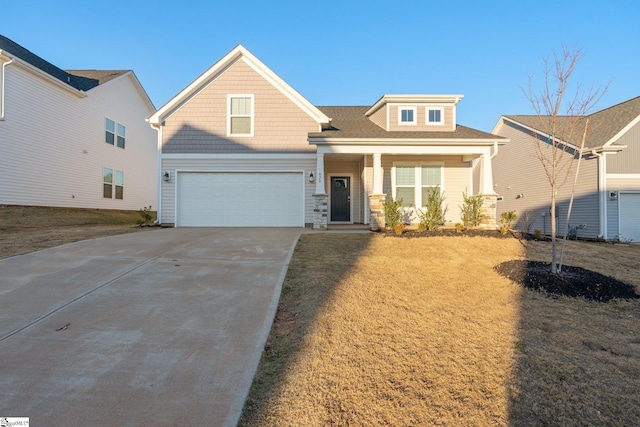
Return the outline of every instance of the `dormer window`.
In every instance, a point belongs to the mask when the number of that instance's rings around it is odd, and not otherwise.
[[[444,107],[426,107],[426,125],[444,125]]]
[[[416,107],[398,107],[398,123],[401,125],[413,125],[417,124],[417,114]]]

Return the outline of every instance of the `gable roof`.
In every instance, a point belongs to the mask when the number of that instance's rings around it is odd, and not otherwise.
[[[327,125],[330,119],[252,54],[245,48],[241,45],[238,45],[224,56],[179,93],[153,114],[148,120],[151,125],[158,125],[187,102],[194,96],[216,79],[220,75],[233,64],[240,60],[244,60],[248,65],[305,112],[318,123],[322,125]]]
[[[0,34],[0,53],[4,53],[16,58],[67,85],[79,91],[86,92],[110,80],[130,72],[130,70],[71,70],[65,71],[47,61],[6,37]]]
[[[374,139],[418,139],[423,140],[427,139],[434,140],[486,140],[490,142],[498,141],[507,142],[507,138],[488,133],[464,126],[456,125],[455,131],[387,131],[374,123],[366,115],[371,106],[324,106],[318,108],[332,119],[330,128],[314,133],[309,133],[309,138],[318,138],[357,139],[361,138]]]
[[[640,121],[640,96],[604,109],[582,118],[575,116],[558,116],[558,120],[557,125],[561,128],[566,128],[578,118],[583,123],[588,117],[590,120],[590,127],[594,130],[589,133],[585,142],[585,148],[594,148],[611,146],[629,129]],[[544,118],[550,116],[524,115],[505,115],[504,118],[530,128],[542,134],[546,134]],[[565,141],[578,146],[580,143],[579,139],[582,137],[582,132],[579,132],[572,141]]]

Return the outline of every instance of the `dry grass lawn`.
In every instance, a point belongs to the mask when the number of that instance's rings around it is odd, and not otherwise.
[[[439,237],[403,239],[371,234],[309,234],[301,237],[284,284],[279,309],[239,425],[250,426],[317,426],[340,425],[428,426],[553,425],[637,425],[640,418],[640,301],[615,300],[606,304],[564,297],[552,298],[523,288],[498,275],[492,267],[510,259],[548,260],[549,243],[475,237]],[[639,286],[640,276],[637,266],[640,248],[570,242],[567,264],[589,268]]]
[[[87,239],[146,230],[150,229],[137,227],[135,222],[141,218],[137,211],[131,211],[40,207],[10,206],[0,205],[0,259],[77,241]]]

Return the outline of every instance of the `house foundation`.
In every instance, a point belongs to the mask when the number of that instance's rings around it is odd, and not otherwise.
[[[384,203],[386,198],[386,194],[369,194],[370,218],[370,229],[373,231],[378,231],[384,229],[386,225],[385,218],[384,207]]]
[[[497,209],[497,195],[493,194],[486,194],[482,195],[483,199],[483,203],[480,209],[482,215],[482,219],[480,225],[481,228],[490,229],[497,229],[496,207]]]

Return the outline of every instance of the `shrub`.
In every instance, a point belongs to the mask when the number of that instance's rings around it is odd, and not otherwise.
[[[443,203],[445,199],[444,194],[440,192],[440,187],[429,187],[427,193],[427,198],[425,206],[425,211],[415,208],[419,218],[419,229],[432,230],[445,223],[444,217],[446,212],[446,208],[443,208]]]
[[[482,206],[483,202],[483,198],[481,195],[473,196],[468,194],[466,189],[462,196],[464,201],[462,206],[460,206],[461,214],[461,218],[462,222],[465,227],[472,226],[477,226],[481,223],[482,215],[480,210]]]
[[[386,226],[392,228],[397,224],[401,222],[401,217],[402,213],[401,210],[403,202],[402,198],[395,200],[392,197],[388,196],[383,204],[385,214],[385,218]]]
[[[150,205],[139,210],[140,219],[137,220],[137,224],[141,226],[151,224],[151,223],[153,219],[153,215],[151,210],[152,206]]]
[[[462,223],[456,223],[454,226],[456,230],[458,233],[462,233],[463,232],[465,227],[464,226]]]
[[[511,228],[512,224],[516,221],[518,217],[515,210],[511,211],[502,212],[500,222],[501,226],[500,227],[500,231],[502,235],[506,235]]]
[[[541,239],[542,235],[541,230],[537,229],[534,229],[533,235],[536,240],[537,240]]]

